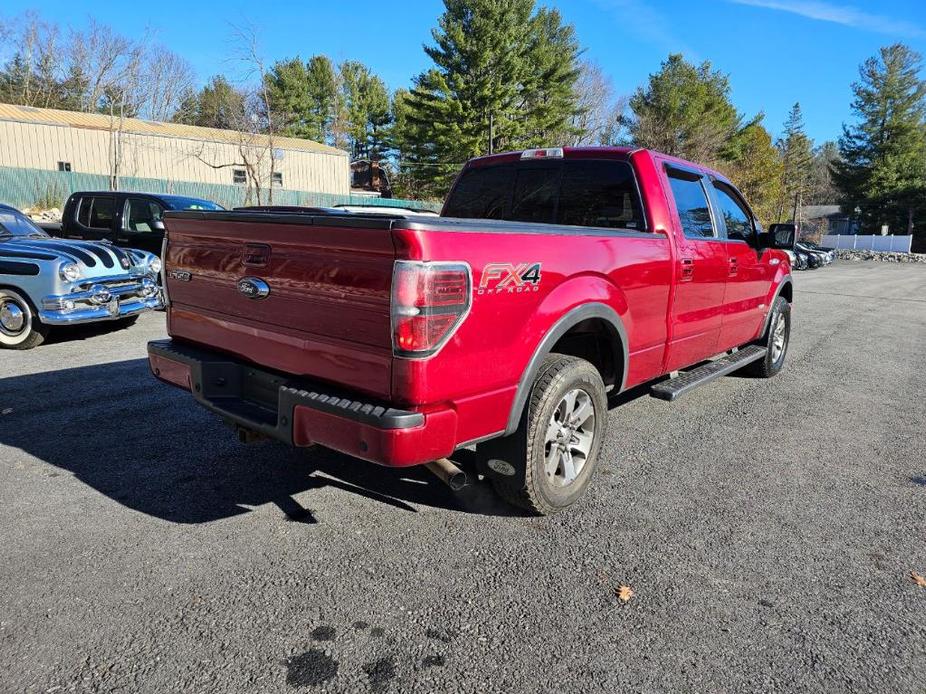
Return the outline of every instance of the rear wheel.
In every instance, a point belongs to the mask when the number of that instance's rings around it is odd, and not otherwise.
[[[0,348],[26,350],[37,346],[43,342],[48,332],[48,328],[40,323],[34,312],[30,303],[24,296],[10,289],[0,289]]]
[[[791,323],[791,306],[785,298],[777,297],[774,303],[767,333],[760,343],[768,349],[764,358],[753,362],[743,369],[747,374],[762,378],[769,378],[780,372],[783,367],[789,343]]]
[[[546,358],[539,372],[517,431],[510,436],[480,445],[479,451],[491,473],[493,484],[500,496],[509,502],[538,514],[548,515],[569,507],[581,497],[593,476],[601,446],[607,415],[606,391],[600,375],[592,364],[576,357],[553,354]]]

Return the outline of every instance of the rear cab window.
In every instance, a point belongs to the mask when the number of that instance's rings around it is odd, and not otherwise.
[[[529,162],[471,167],[464,172],[450,194],[442,215],[446,217],[492,219],[593,227],[616,228],[644,231],[646,227],[640,196],[632,167],[625,161],[606,159],[567,159],[556,161]]]
[[[467,169],[454,187],[447,202],[445,216],[464,218],[497,219],[505,219],[510,201],[515,170],[515,166],[502,165]]]

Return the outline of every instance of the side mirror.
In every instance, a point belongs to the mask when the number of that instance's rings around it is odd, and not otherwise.
[[[159,219],[153,220],[151,225],[153,230],[160,231],[165,231],[165,226],[163,221]]]
[[[758,234],[760,247],[787,250],[793,250],[796,242],[797,232],[796,225],[792,223],[779,223],[770,225],[769,231]]]

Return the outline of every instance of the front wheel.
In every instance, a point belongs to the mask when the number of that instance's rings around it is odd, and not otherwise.
[[[607,403],[605,387],[597,369],[587,361],[571,356],[551,354],[544,361],[533,385],[530,397],[517,430],[510,436],[480,445],[479,452],[489,470],[493,471],[491,478],[497,493],[508,502],[538,514],[549,515],[569,507],[581,497],[593,476],[602,442],[607,416]]]
[[[23,350],[34,348],[43,342],[48,332],[48,328],[40,323],[34,313],[30,303],[25,297],[10,289],[0,289],[0,348]]]
[[[760,343],[768,349],[764,358],[753,362],[745,368],[745,372],[750,375],[761,378],[769,378],[780,372],[783,367],[790,340],[791,318],[791,304],[784,298],[779,296],[774,303],[768,329],[766,334]]]

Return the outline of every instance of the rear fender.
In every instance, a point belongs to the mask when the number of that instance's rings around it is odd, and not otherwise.
[[[588,319],[601,319],[612,328],[615,339],[614,350],[615,363],[621,367],[620,382],[614,385],[619,391],[624,389],[628,368],[628,333],[626,301],[619,289],[609,282],[596,277],[583,276],[573,279],[556,288],[540,305],[525,330],[526,334],[542,335],[535,346],[529,360],[522,371],[504,435],[510,435],[517,429],[535,379],[545,358],[560,338],[576,325]]]

